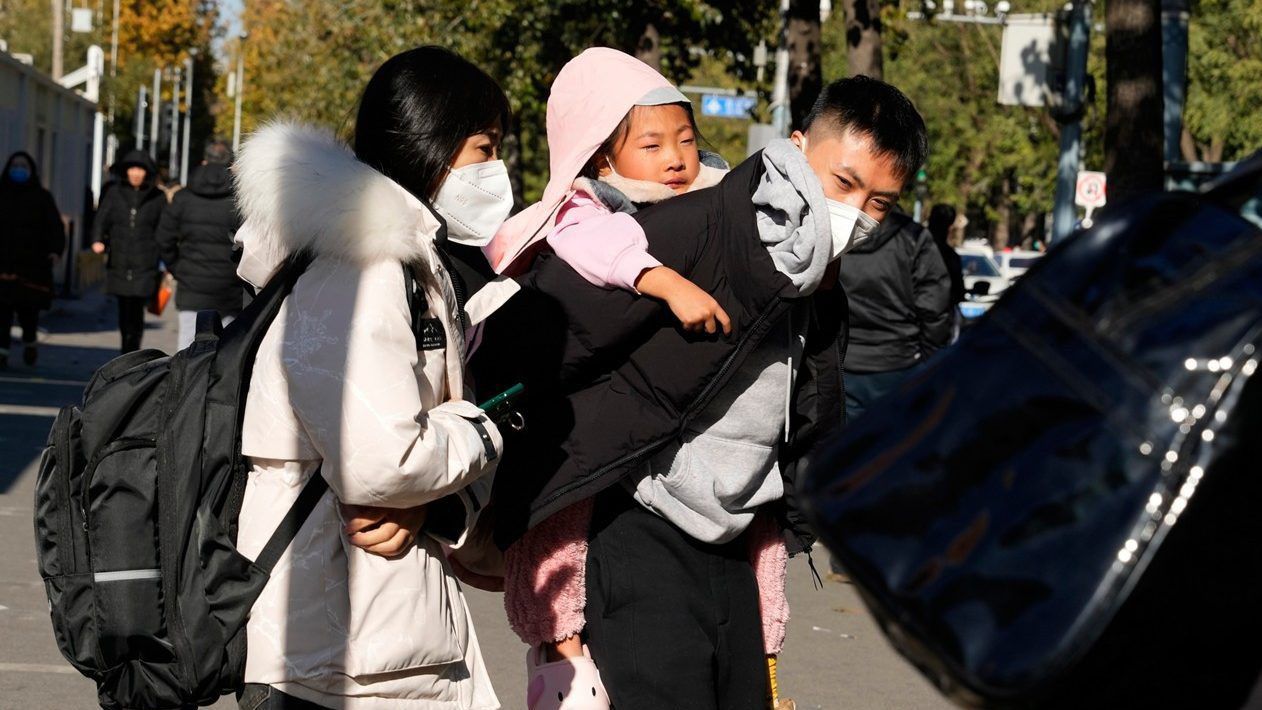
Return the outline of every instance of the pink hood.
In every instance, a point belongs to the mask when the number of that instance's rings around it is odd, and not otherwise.
[[[502,273],[531,245],[545,237],[555,221],[558,209],[573,192],[573,183],[587,162],[639,100],[653,89],[673,86],[659,73],[638,59],[615,49],[597,47],[587,49],[564,66],[553,83],[547,106],[547,134],[550,157],[550,178],[540,202],[531,205],[504,223],[484,252],[497,273]]]

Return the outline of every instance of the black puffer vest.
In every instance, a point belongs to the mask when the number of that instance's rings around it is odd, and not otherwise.
[[[706,337],[685,333],[661,302],[622,291],[593,287],[560,259],[546,253],[520,278],[524,290],[488,321],[485,340],[473,363],[480,393],[492,394],[519,380],[527,386],[527,430],[509,441],[496,478],[496,540],[503,548],[546,517],[621,480],[654,452],[679,439],[689,422],[719,394],[747,356],[790,309],[802,307],[807,323],[806,354],[794,386],[789,441],[780,447],[780,466],[787,490],[780,511],[782,523],[795,533],[799,550],[813,539],[796,509],[794,481],[816,443],[842,424],[841,360],[845,341],[845,299],[840,289],[822,290],[804,299],[775,266],[759,239],[751,197],[764,171],[760,153],[733,170],[721,184],[642,209],[633,216],[644,228],[652,255],[713,295],[733,321],[730,336]]]

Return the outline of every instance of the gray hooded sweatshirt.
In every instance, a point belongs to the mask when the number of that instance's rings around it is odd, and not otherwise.
[[[793,385],[805,342],[803,320],[795,309],[773,327],[717,397],[693,420],[681,443],[664,449],[644,463],[641,473],[627,482],[638,502],[701,542],[719,544],[735,539],[749,526],[759,506],[783,497],[784,489],[778,465],[778,445],[784,438]],[[821,184],[799,149],[786,139],[769,143],[762,155],[766,168],[762,183],[753,196],[760,238],[769,251],[778,270],[788,276],[803,296],[812,293],[821,282],[831,249],[829,218]]]

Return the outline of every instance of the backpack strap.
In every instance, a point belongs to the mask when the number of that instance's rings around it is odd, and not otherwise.
[[[428,318],[424,317],[429,308],[429,304],[423,285],[416,275],[413,265],[404,263],[403,268],[405,289],[417,350],[422,351],[443,349],[446,345],[446,331],[440,319],[435,317]]]
[[[417,277],[413,265],[404,262],[403,268],[405,291],[413,325],[414,333],[418,331],[417,326],[425,312],[429,309],[428,300],[422,284]]]
[[[222,334],[223,329],[222,320],[219,314],[216,310],[199,310],[196,315],[195,342],[217,340]]]
[[[303,488],[298,497],[254,561],[255,565],[270,574],[284,552],[293,540],[329,486],[321,474],[321,469],[317,468]]]

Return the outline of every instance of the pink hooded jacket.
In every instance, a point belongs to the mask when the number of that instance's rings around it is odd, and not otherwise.
[[[514,273],[525,268],[530,260],[520,258],[549,234],[557,223],[561,209],[575,193],[574,182],[586,164],[636,103],[653,89],[674,87],[662,75],[644,63],[620,51],[603,47],[588,48],[564,66],[553,83],[548,101],[546,122],[549,149],[550,177],[542,198],[505,222],[483,252],[497,273]],[[601,253],[593,258],[598,263],[611,261],[607,255],[612,248],[618,254],[627,247],[626,234],[613,240],[587,240]],[[629,238],[643,242],[643,236],[630,218],[626,218],[627,226],[636,227]],[[640,265],[658,265],[637,260]]]

